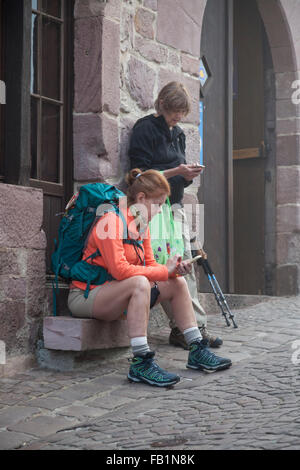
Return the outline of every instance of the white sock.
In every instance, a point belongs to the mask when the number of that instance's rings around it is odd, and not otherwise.
[[[135,337],[130,339],[133,355],[135,356],[137,355],[142,356],[146,355],[147,352],[150,352],[150,349],[147,341],[147,337],[145,336],[143,337]]]
[[[188,346],[193,342],[197,341],[201,341],[202,337],[198,327],[192,327],[185,330],[184,330],[183,334],[188,345]]]

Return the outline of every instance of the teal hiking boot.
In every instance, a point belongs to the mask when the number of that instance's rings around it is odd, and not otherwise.
[[[132,363],[129,370],[128,376],[129,382],[143,382],[148,384],[157,386],[161,387],[165,387],[173,385],[180,381],[180,377],[178,375],[165,371],[161,368],[155,363],[154,358],[155,352],[150,351],[144,356],[134,356],[131,360]]]
[[[189,351],[188,362],[186,366],[188,368],[208,371],[212,371],[223,370],[229,368],[232,364],[231,360],[217,356],[209,350],[207,340],[198,341],[194,342],[190,345]]]

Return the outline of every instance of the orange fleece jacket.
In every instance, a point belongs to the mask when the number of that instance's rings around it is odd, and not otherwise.
[[[93,229],[89,238],[87,246],[84,252],[83,259],[93,254],[98,249],[102,255],[95,258],[92,263],[106,268],[115,280],[120,281],[131,277],[140,275],[144,276],[150,281],[165,281],[169,278],[167,267],[156,262],[154,258],[151,243],[149,227],[146,229],[143,243],[144,255],[142,251],[130,244],[124,244],[122,238],[119,234],[123,234],[123,223],[121,218],[113,212],[109,212],[100,219]],[[128,209],[122,211],[128,226],[129,238],[141,240],[141,236],[137,230],[134,218]],[[73,280],[71,287],[76,287],[85,290],[87,283]],[[106,238],[97,235],[97,230],[99,234],[107,233],[109,227],[113,229],[113,236]],[[145,266],[143,265],[136,252],[137,250],[142,260],[145,255]],[[97,286],[92,285],[91,289]],[[86,261],[91,262],[91,260]]]

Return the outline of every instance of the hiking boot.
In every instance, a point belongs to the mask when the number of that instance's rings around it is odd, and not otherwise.
[[[188,350],[189,349],[184,337],[183,333],[176,327],[174,328],[172,328],[169,338],[169,344],[173,345],[174,346],[182,347],[183,349]]]
[[[208,332],[207,328],[203,325],[202,327],[199,327],[200,332],[203,339],[208,341],[209,346],[213,348],[217,348],[221,346],[223,344],[223,340],[221,338],[214,336]]]
[[[173,385],[180,381],[180,377],[178,375],[165,371],[161,368],[154,362],[154,358],[155,352],[151,351],[144,356],[134,356],[131,360],[132,363],[129,370],[128,376],[129,382],[143,382],[148,384],[157,386],[161,387],[165,387]]]
[[[208,341],[206,340],[192,342],[189,349],[190,350],[186,367],[188,368],[200,370],[210,371],[214,371],[223,370],[229,368],[232,364],[231,360],[217,356],[208,349]]]
[[[189,349],[184,337],[183,333],[176,327],[171,330],[169,338],[169,344],[173,345],[174,346],[182,347],[183,349],[188,350]],[[218,337],[212,335],[208,332],[206,326],[198,327],[203,339],[208,340],[208,343],[210,347],[215,348],[220,347],[223,343],[222,339]]]

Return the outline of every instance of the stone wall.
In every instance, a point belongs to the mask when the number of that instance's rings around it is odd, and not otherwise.
[[[199,162],[200,144],[198,130],[199,115],[198,106],[200,87],[197,75],[199,66],[201,24],[206,0],[187,0],[175,5],[169,0],[110,0],[106,3],[93,0],[81,0],[76,2],[75,15],[75,92],[74,125],[74,161],[75,165],[74,178],[76,182],[92,181],[99,178],[108,182],[119,182],[128,168],[127,154],[129,134],[134,123],[139,118],[154,111],[154,102],[161,87],[171,80],[182,81],[189,89],[193,102],[192,111],[182,124],[187,136],[187,162]],[[200,181],[199,177],[188,190],[193,201],[197,202],[196,194]],[[94,43],[103,45],[97,49]],[[170,22],[170,10],[173,15]]]
[[[182,124],[187,137],[187,162],[199,162],[200,144],[198,129],[199,119],[199,100],[200,86],[198,76],[200,49],[201,23],[206,1],[190,0],[183,2],[173,2],[169,0],[122,1],[122,10],[120,24],[120,67],[121,71],[120,118],[120,149],[121,167],[124,172],[128,169],[127,155],[128,141],[128,136],[135,121],[140,117],[155,111],[154,103],[160,89],[168,82],[174,80],[181,81],[187,86],[192,98],[192,110]],[[199,177],[187,191],[196,198],[197,189],[200,183]]]
[[[74,182],[85,182],[99,180],[106,181],[117,178],[119,174],[119,126],[118,122],[120,105],[119,69],[120,43],[120,22],[121,4],[120,0],[111,0],[107,3],[96,0],[77,0],[75,4],[74,73],[75,73],[74,108],[73,122],[74,130]]]
[[[25,361],[34,351],[45,303],[45,258],[46,238],[44,233],[41,229],[43,213],[43,196],[41,190],[5,184],[0,184],[0,191],[0,323],[1,327],[0,334],[0,340],[5,342],[6,358],[18,357],[19,367],[22,362],[22,357]]]

